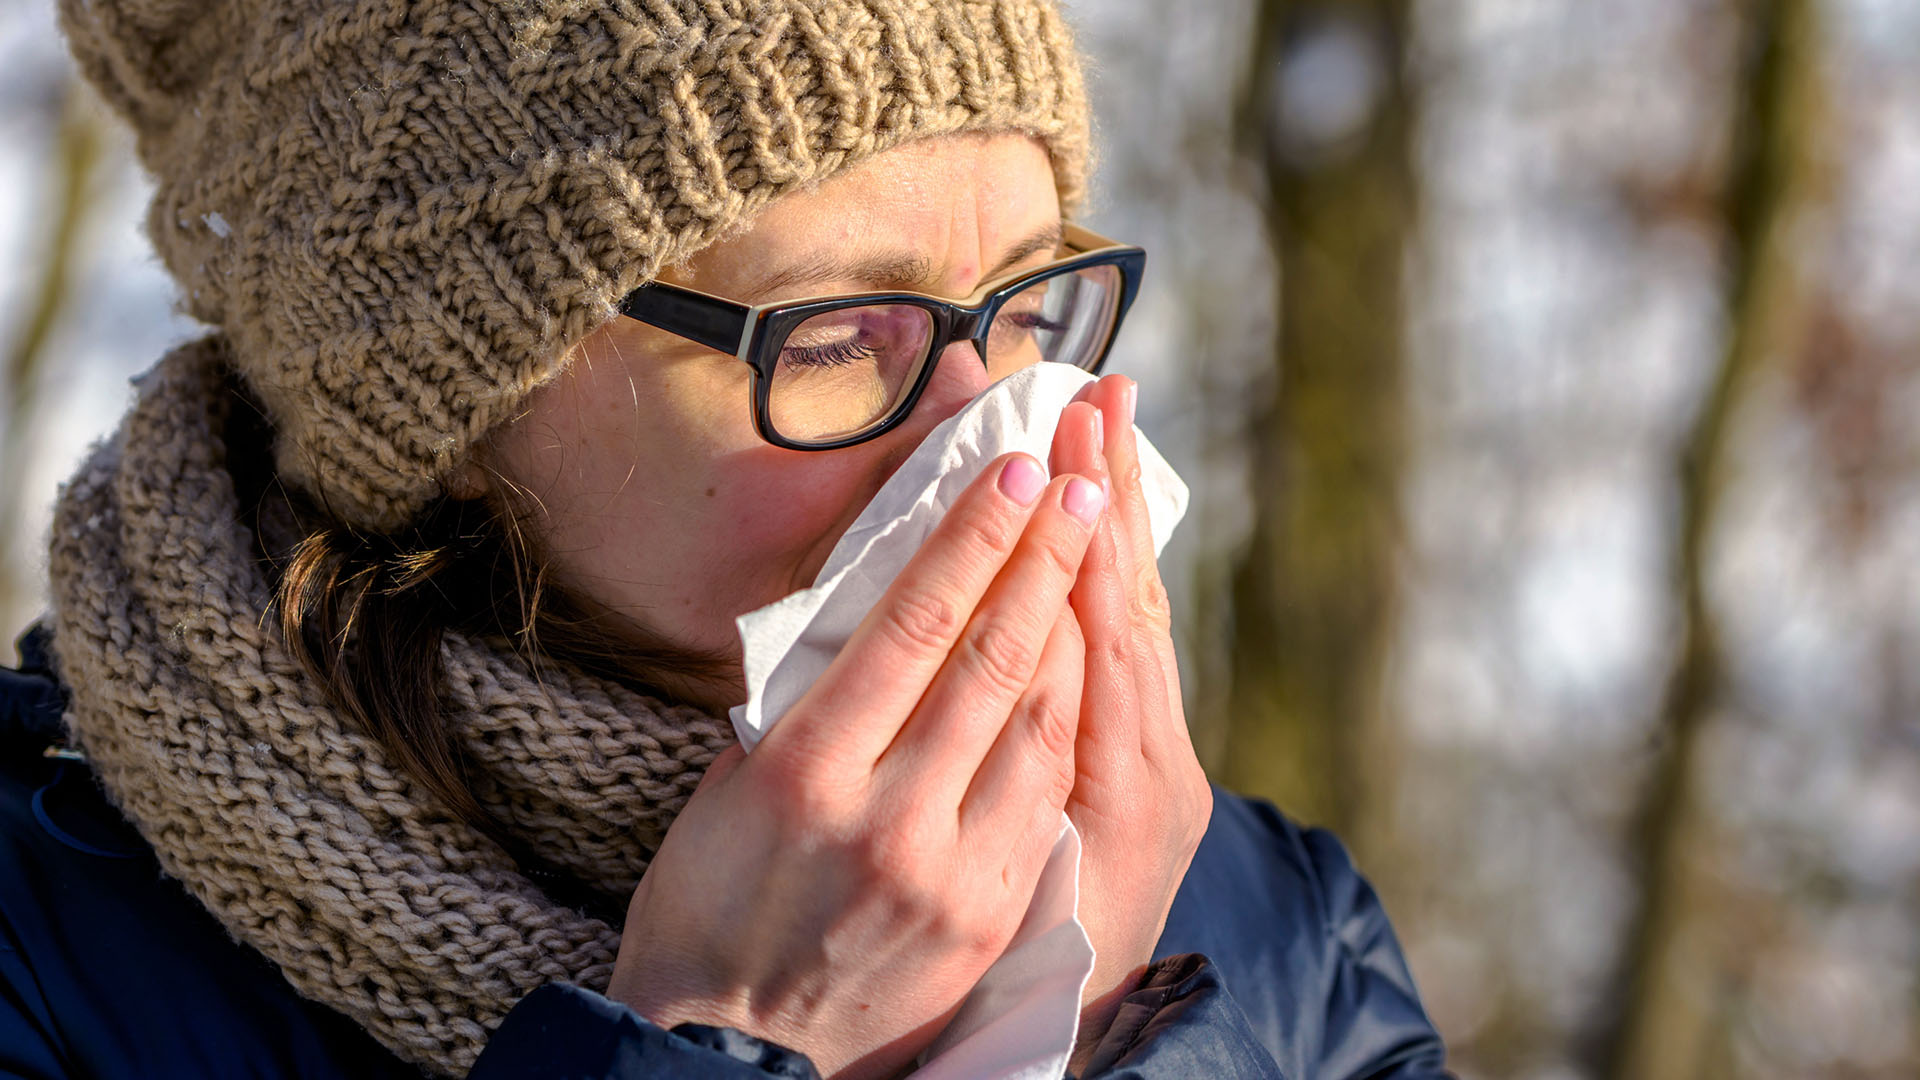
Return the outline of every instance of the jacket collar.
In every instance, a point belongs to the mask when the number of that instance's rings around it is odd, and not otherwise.
[[[63,743],[61,723],[65,701],[64,691],[53,672],[49,648],[51,634],[44,624],[36,622],[16,641],[21,660],[18,669],[0,668],[0,744],[29,743],[39,748]]]
[[[104,800],[80,754],[66,747],[62,721],[66,695],[52,668],[49,646],[51,634],[43,624],[35,623],[16,642],[21,659],[17,669],[0,668],[0,753],[10,760],[3,763],[12,775],[31,778],[30,812],[44,831],[60,843],[89,855],[112,858],[134,858],[148,850],[136,831]]]

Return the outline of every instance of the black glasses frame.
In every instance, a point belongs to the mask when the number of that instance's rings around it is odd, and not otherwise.
[[[1074,253],[1042,266],[987,282],[964,301],[956,302],[916,292],[868,292],[749,305],[692,289],[656,281],[644,284],[621,300],[620,313],[720,352],[732,354],[754,369],[752,413],[757,432],[767,442],[786,449],[809,451],[840,449],[879,437],[902,423],[911,413],[938,365],[936,358],[954,342],[970,341],[985,363],[988,334],[996,315],[1010,297],[1039,280],[1110,264],[1118,269],[1121,288],[1105,338],[1084,369],[1096,374],[1103,365],[1124,318],[1137,295],[1145,261],[1144,249],[1114,241],[1069,223],[1062,230],[1063,246]],[[810,318],[827,312],[877,304],[913,306],[928,312],[934,329],[912,385],[888,414],[857,432],[828,441],[796,441],[780,434],[773,423],[771,398],[774,374],[788,335]]]

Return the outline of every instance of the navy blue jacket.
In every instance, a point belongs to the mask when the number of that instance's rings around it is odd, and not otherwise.
[[[38,633],[21,640],[22,671],[0,670],[0,1077],[39,1080],[201,1077],[416,1078],[420,1076],[338,1012],[299,997],[262,955],[234,940],[179,884],[163,876],[151,850],[104,799],[85,764],[42,754],[58,736],[61,691],[47,671]],[[1331,834],[1293,825],[1270,806],[1218,792],[1212,822],[1176,900],[1153,965],[1096,1051],[1089,1077],[1329,1080],[1444,1077],[1442,1045],[1417,1000],[1403,957],[1377,900]],[[730,1030],[687,1025],[666,1032],[596,992],[554,983],[530,994],[505,1017],[470,1075],[475,1080],[812,1077],[805,1057]]]

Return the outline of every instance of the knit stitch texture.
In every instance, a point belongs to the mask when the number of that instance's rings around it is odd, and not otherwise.
[[[573,345],[613,314],[621,296],[736,227],[771,199],[911,138],[961,131],[1023,131],[1049,146],[1064,210],[1079,203],[1087,170],[1088,118],[1081,75],[1068,31],[1049,0],[60,0],[63,27],[85,74],[135,129],[140,157],[158,183],[146,230],[181,288],[184,311],[227,332],[236,363],[274,422],[278,471],[352,525],[391,532],[418,515],[477,438],[515,414],[527,393],[562,369]]]
[[[217,335],[178,348],[145,378],[141,397],[118,431],[70,482],[57,507],[51,561],[56,658],[71,699],[65,723],[110,796],[154,848],[161,864],[238,938],[273,960],[300,994],[344,1012],[403,1058],[444,1075],[465,1075],[503,1015],[526,993],[553,980],[606,989],[621,929],[551,901],[498,845],[448,813],[367,734],[335,712],[284,647],[266,610],[271,591],[226,465],[228,455],[259,450],[225,445],[227,344]],[[534,677],[511,651],[453,635],[442,652],[452,709],[448,722],[478,776],[475,795],[512,834],[622,910],[668,828],[716,754],[734,742],[726,719],[651,699],[556,665]]]

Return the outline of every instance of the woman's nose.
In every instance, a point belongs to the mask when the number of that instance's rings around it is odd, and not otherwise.
[[[891,476],[938,425],[958,412],[993,382],[981,354],[970,342],[951,343],[936,359],[928,384],[907,418],[898,428],[883,437],[886,449],[878,484]]]
[[[921,397],[914,407],[911,424],[923,432],[930,429],[959,411],[993,382],[983,355],[972,341],[959,341],[949,345],[935,361],[936,366]]]

